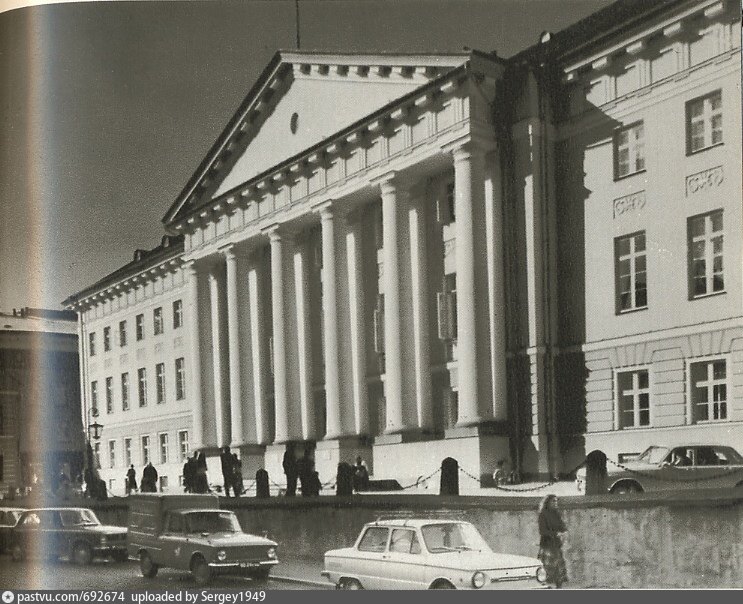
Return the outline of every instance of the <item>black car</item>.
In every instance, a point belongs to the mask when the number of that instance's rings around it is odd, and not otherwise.
[[[102,525],[92,510],[84,508],[42,508],[25,510],[12,531],[12,556],[14,561],[20,561],[31,555],[40,555],[49,559],[67,558],[81,565],[89,564],[95,557],[110,557],[117,561],[127,560],[127,528]]]

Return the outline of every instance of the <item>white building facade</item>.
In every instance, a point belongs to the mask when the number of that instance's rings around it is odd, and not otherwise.
[[[476,51],[449,55],[341,55],[294,51],[277,53],[163,221],[181,246],[161,249],[66,301],[81,313],[81,343],[143,316],[154,323],[157,307],[164,313],[165,333],[96,363],[83,349],[83,376],[89,410],[92,385],[130,372],[132,411],[116,410],[107,421],[103,441],[141,443],[149,434],[153,451],[167,433],[168,464],[179,456],[178,434],[187,433],[188,446],[215,454],[225,443],[240,451],[246,476],[265,466],[274,481],[283,482],[282,459],[288,443],[310,452],[323,482],[334,478],[337,463],[363,456],[376,478],[395,478],[404,484],[431,473],[449,456],[486,485],[499,459],[523,474],[546,476],[568,471],[590,450],[601,447],[614,459],[657,442],[703,439],[741,445],[741,354],[740,59],[737,12],[724,2],[681,1],[657,7],[618,2],[595,16],[590,35],[576,26],[510,59]],[[146,368],[147,405],[137,404],[137,371]],[[178,300],[184,320],[179,332],[167,329]],[[185,396],[173,399],[178,362],[183,369]],[[159,389],[159,367],[164,367],[165,402],[149,401]],[[116,457],[111,470],[123,476],[127,466]],[[168,487],[180,469],[167,466]]]

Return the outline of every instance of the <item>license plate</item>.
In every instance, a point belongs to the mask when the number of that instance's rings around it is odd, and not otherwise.
[[[254,568],[259,566],[259,565],[255,563],[245,562],[241,562],[240,564],[240,568]]]

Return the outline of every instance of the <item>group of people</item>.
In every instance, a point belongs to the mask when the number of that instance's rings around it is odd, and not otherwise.
[[[221,451],[220,456],[221,467],[223,476],[225,496],[229,497],[231,490],[234,497],[238,497],[243,494],[243,486],[242,463],[237,454],[231,453],[229,446],[224,446]]]
[[[153,493],[157,491],[158,472],[150,461],[144,468],[142,474],[142,478],[139,490],[143,493]],[[125,481],[125,491],[127,495],[137,492],[138,488],[136,476],[136,471],[132,463],[126,474]]]
[[[205,453],[201,452],[194,452],[192,457],[188,458],[183,467],[183,481],[184,491],[187,493],[205,494],[210,492],[209,484],[207,476],[207,465]]]
[[[300,485],[301,491],[303,496],[318,496],[322,487],[318,473],[315,469],[315,463],[311,449],[305,448],[304,455],[300,458],[296,457],[294,446],[289,444],[284,455],[282,464],[284,472],[286,476],[286,487],[285,496],[291,497],[296,495],[296,491],[298,480]]]

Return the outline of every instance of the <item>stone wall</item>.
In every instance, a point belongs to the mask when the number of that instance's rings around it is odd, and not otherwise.
[[[576,587],[743,587],[743,493],[738,490],[635,495],[613,500],[603,496],[561,499],[561,506],[569,533],[564,549],[572,584]],[[537,556],[538,534],[536,518],[537,498],[450,497],[428,496],[370,496],[341,499],[333,497],[257,500],[253,498],[222,500],[222,507],[235,510],[246,532],[266,533],[280,544],[280,557],[320,560],[326,550],[352,544],[363,524],[383,515],[394,515],[403,510],[422,516],[433,514],[473,521],[495,551]],[[121,524],[125,522],[126,506],[112,501],[97,508],[101,520]]]

